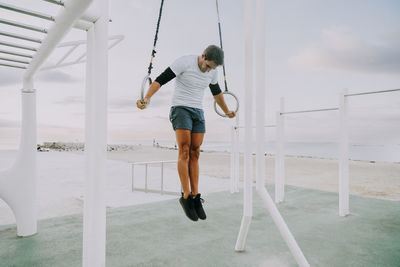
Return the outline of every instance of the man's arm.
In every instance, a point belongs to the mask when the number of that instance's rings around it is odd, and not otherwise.
[[[229,110],[229,109],[226,104],[224,98],[223,94],[222,92],[217,95],[214,95],[214,98],[216,102],[221,108],[227,117],[232,118],[236,115],[234,111]]]
[[[211,84],[209,85],[211,92],[213,95],[216,102],[221,108],[226,115],[230,118],[236,117],[235,116],[235,112],[229,110],[226,104],[222,93],[218,83],[214,84]]]
[[[175,73],[172,71],[170,67],[168,67],[163,73],[156,78],[156,79],[150,86],[143,101],[139,100],[137,102],[137,107],[140,109],[144,109],[148,103],[151,97],[158,91],[161,86],[167,83],[171,80],[176,77]]]

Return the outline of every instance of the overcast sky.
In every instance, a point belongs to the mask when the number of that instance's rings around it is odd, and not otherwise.
[[[266,50],[266,85],[267,124],[274,124],[280,97],[285,97],[287,111],[338,107],[338,94],[346,87],[350,93],[400,88],[400,2],[396,0],[339,0],[331,1],[309,0],[291,1],[267,1]],[[134,105],[139,96],[141,82],[146,73],[150,58],[159,10],[160,0],[111,0],[110,5],[110,35],[121,34],[126,38],[109,52],[109,143],[156,139],[161,140],[174,140],[174,135],[168,117],[173,87],[173,81],[163,87],[153,98],[148,110],[140,111]],[[85,64],[81,64],[50,71],[43,71],[34,79],[37,92],[38,141],[84,141]],[[174,60],[183,55],[193,54],[200,55],[208,44],[219,44],[215,0],[165,0],[154,64],[153,79]],[[400,143],[400,92],[350,98],[350,137],[352,142],[365,143]],[[244,106],[245,83],[244,79],[243,0],[219,0],[226,68],[229,89],[240,97],[242,111]],[[18,146],[21,102],[20,95],[22,70],[0,67],[0,146]],[[339,123],[337,111],[287,116],[286,123],[288,141],[313,141],[328,142],[337,140]],[[221,118],[214,112],[212,95],[207,90],[204,100],[207,128],[206,141],[228,141],[230,137],[229,129],[233,120]],[[38,0],[9,0],[5,2],[56,16],[60,7]],[[0,17],[49,28],[52,23],[12,12],[1,10]],[[85,39],[85,32],[73,29],[62,42]],[[1,30],[44,38],[41,34],[34,34],[0,24]],[[56,62],[65,52],[66,48],[55,51],[47,63]],[[75,58],[85,51],[83,46],[70,56]],[[273,129],[269,129],[267,139],[272,141],[275,133]],[[223,86],[222,68],[219,72],[220,85]],[[18,42],[1,36],[4,41]],[[25,41],[25,45],[36,46]]]

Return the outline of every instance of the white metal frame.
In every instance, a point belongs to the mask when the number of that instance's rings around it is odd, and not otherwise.
[[[83,45],[87,45],[87,41],[85,40],[79,40],[81,41],[76,41],[66,42],[61,44],[56,47],[58,48],[67,47],[71,47],[55,64],[46,66],[40,69],[43,70],[48,70],[78,64],[85,63],[86,61],[87,52],[82,53],[77,59],[65,62],[68,58],[79,46]],[[115,35],[108,37],[108,40],[112,42],[108,45],[108,50],[110,50],[124,39],[124,35]]]
[[[347,116],[348,110],[347,98],[350,97],[374,94],[383,93],[396,92],[400,91],[400,89],[395,89],[383,90],[355,93],[349,94],[346,88],[339,96],[339,107],[319,109],[313,109],[285,112],[285,102],[283,97],[280,101],[280,110],[276,113],[276,145],[275,168],[275,202],[278,203],[284,201],[285,193],[285,167],[284,160],[285,154],[284,150],[285,136],[285,129],[284,118],[286,115],[316,112],[335,111],[339,111],[340,126],[339,147],[339,154],[338,163],[339,168],[338,185],[339,205],[338,203],[339,216],[347,216],[349,213],[349,154],[349,145]],[[233,126],[231,130],[231,139],[232,143],[231,156],[231,193],[238,192],[239,176],[239,129],[244,126]],[[266,125],[263,127],[274,127],[275,125]]]
[[[349,145],[348,122],[348,103],[347,98],[350,97],[381,93],[398,92],[400,91],[400,89],[392,89],[386,90],[374,91],[355,93],[349,94],[347,89],[344,89],[340,95],[339,100],[340,124],[340,142],[339,165],[339,215],[344,216],[348,215],[350,211],[349,202]]]
[[[131,162],[131,190],[132,192],[137,191],[139,191],[147,193],[156,193],[174,195],[180,195],[180,192],[178,192],[168,191],[164,190],[164,165],[167,164],[173,163],[177,163],[177,160],[165,160],[163,161],[158,161],[136,162]],[[154,189],[150,189],[148,186],[148,166],[151,165],[160,165],[160,190]],[[145,167],[144,183],[145,182],[144,188],[135,187],[134,184],[134,176],[135,178],[134,172],[136,164],[137,165],[144,165]]]
[[[0,173],[0,196],[10,207],[16,217],[17,229],[17,235],[22,236],[34,235],[37,231],[36,202],[36,95],[33,83],[33,78],[38,69],[60,40],[69,30],[73,24],[90,4],[92,0],[76,1],[69,0],[68,3],[68,8],[63,9],[56,17],[56,19],[49,30],[4,19],[0,19],[0,23],[7,24],[16,27],[21,27],[33,31],[39,31],[46,34],[43,40],[1,31],[1,35],[33,42],[41,44],[37,47],[32,47],[16,43],[0,42],[0,45],[7,46],[19,49],[30,50],[34,54],[28,54],[17,52],[4,50],[0,50],[0,53],[18,57],[31,58],[30,61],[7,57],[0,60],[17,63],[25,65],[0,63],[1,66],[26,69],[23,81],[22,96],[22,113],[21,136],[20,146],[16,160],[10,169]],[[0,8],[44,19],[50,18],[38,12],[31,11],[11,5],[0,3]]]
[[[10,207],[16,218],[18,236],[28,236],[37,233],[36,196],[36,95],[34,87],[34,77],[45,61],[68,31],[73,27],[87,31],[87,54],[86,105],[85,142],[86,174],[84,206],[83,253],[83,266],[105,266],[105,234],[106,230],[105,187],[105,178],[107,127],[107,96],[108,72],[107,68],[108,36],[108,0],[68,0],[64,1],[50,0],[43,0],[48,2],[62,6],[57,16],[51,16],[6,4],[0,3],[0,8],[47,20],[54,21],[48,29],[0,18],[0,23],[43,33],[45,37],[41,39],[0,31],[0,35],[22,40],[29,41],[39,44],[38,48],[21,45],[15,43],[1,42],[0,46],[8,46],[18,49],[31,50],[32,54],[22,53],[1,49],[0,53],[13,56],[1,59],[0,66],[26,69],[23,77],[21,138],[19,150],[14,164],[7,170],[0,173],[0,196]],[[18,57],[24,57],[24,61]],[[12,62],[17,64],[3,63]],[[28,63],[25,58],[30,59]]]
[[[243,251],[245,247],[245,243],[252,219],[252,180],[253,175],[252,166],[252,146],[253,82],[253,26],[254,10],[253,1],[245,1],[244,13],[245,23],[245,77],[246,83],[245,106],[245,156],[244,161],[245,165],[244,180],[244,200],[243,215],[240,228],[235,247],[235,251]],[[264,143],[265,97],[265,12],[265,0],[257,0],[255,19],[256,23],[256,38],[255,47],[257,51],[256,64],[256,100],[256,139],[258,143]],[[266,189],[264,183],[264,146],[258,146],[256,154],[256,191],[262,199],[265,206],[270,214],[282,237],[286,243],[299,266],[310,266],[293,236],[287,226]]]
[[[285,154],[284,150],[285,136],[285,129],[284,116],[288,115],[297,114],[310,113],[332,111],[337,111],[340,109],[335,107],[334,108],[314,109],[303,110],[293,111],[285,111],[285,102],[284,98],[280,98],[280,111],[276,113],[277,133],[277,141],[276,162],[275,167],[276,165],[275,174],[275,202],[278,203],[284,201],[285,193],[285,165],[284,160]]]

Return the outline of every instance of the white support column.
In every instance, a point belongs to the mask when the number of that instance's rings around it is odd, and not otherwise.
[[[87,68],[86,119],[85,149],[86,159],[86,177],[84,207],[83,253],[83,267],[100,267],[105,266],[106,250],[106,217],[105,196],[107,137],[107,115],[108,59],[107,47],[108,31],[108,0],[96,0],[101,16],[88,31],[87,37],[88,39]]]
[[[252,162],[253,135],[252,126],[253,126],[252,119],[253,93],[253,14],[253,0],[245,1],[244,12],[245,34],[245,87],[246,92],[245,97],[245,117],[244,121],[245,131],[244,165],[244,187],[243,191],[244,197],[244,204],[243,215],[240,229],[235,247],[235,251],[243,251],[244,249],[247,236],[252,217],[252,185],[253,181]]]
[[[265,77],[265,36],[266,32],[265,23],[265,0],[256,0],[256,35],[255,33],[256,39],[255,47],[258,55],[255,60],[256,66],[256,100],[256,129],[257,133],[256,137],[257,149],[257,162],[256,166],[257,172],[257,186],[256,186],[258,195],[262,198],[265,206],[270,214],[282,237],[286,243],[299,266],[306,267],[310,266],[301,250],[286,224],[269,194],[264,185],[264,172],[265,168],[264,151],[264,143],[265,137],[264,133],[265,115],[265,92],[266,88]],[[284,183],[283,183],[280,191],[283,200]],[[281,111],[283,108],[283,101],[281,101]],[[283,129],[282,124],[280,129]]]
[[[22,103],[21,101],[22,113],[20,147],[15,161],[11,168],[1,173],[0,174],[0,196],[9,206],[13,212],[16,220],[18,236],[29,236],[37,233],[37,203],[36,199],[37,159],[36,155],[37,151],[36,122],[36,93],[34,89],[32,80],[25,80],[22,91]]]
[[[349,214],[349,160],[349,147],[348,134],[347,111],[347,99],[345,95],[347,94],[347,90],[342,90],[344,91],[340,94],[339,101],[340,125],[340,145],[339,168],[339,216],[345,216]]]
[[[239,192],[239,188],[240,172],[240,136],[239,121],[240,121],[239,118],[240,114],[238,112],[236,115],[236,125],[235,138],[236,142],[235,146],[235,150],[234,167],[235,165],[234,174],[235,172],[234,179],[234,192]]]
[[[265,168],[265,126],[265,115],[266,109],[265,105],[266,101],[265,97],[266,93],[265,70],[265,48],[266,44],[265,37],[266,26],[265,15],[265,0],[256,0],[256,13],[255,51],[257,51],[257,55],[255,58],[255,75],[256,87],[255,85],[256,92],[255,96],[256,100],[256,145],[256,187],[257,191],[264,189],[265,183],[264,184]]]
[[[285,158],[284,147],[285,139],[284,115],[283,115],[285,108],[285,101],[283,97],[280,100],[280,111],[276,115],[276,146],[275,169],[275,202],[278,203],[282,202],[284,199],[285,177],[285,171],[284,156]]]

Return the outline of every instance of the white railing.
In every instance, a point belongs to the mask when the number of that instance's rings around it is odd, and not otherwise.
[[[266,125],[263,127],[276,127],[276,144],[275,167],[275,202],[278,203],[284,201],[285,183],[285,166],[284,161],[285,153],[284,149],[285,139],[285,130],[284,117],[288,115],[315,112],[339,111],[340,130],[339,143],[340,152],[338,161],[339,169],[338,182],[339,186],[338,190],[339,196],[339,216],[345,216],[349,214],[349,164],[348,162],[349,156],[348,125],[347,120],[348,114],[347,97],[351,97],[381,93],[398,92],[400,89],[385,90],[354,93],[348,93],[346,89],[339,95],[339,107],[335,107],[318,109],[310,109],[294,111],[285,111],[285,107],[284,98],[281,98],[280,109],[276,114],[276,125]],[[239,130],[244,126],[232,126],[231,139],[232,144],[231,155],[231,193],[239,191],[238,188],[240,172],[239,169]]]
[[[164,190],[164,165],[167,164],[173,163],[177,163],[177,160],[168,160],[166,161],[159,161],[137,162],[131,162],[131,188],[132,192],[135,191],[139,191],[147,193],[156,193],[173,195],[177,195],[181,194],[178,192],[168,191]],[[148,171],[149,165],[159,165],[160,167],[160,189],[150,189],[148,185]],[[134,180],[135,182],[135,166],[138,165],[144,165],[145,167],[144,182],[144,188],[135,187]]]

